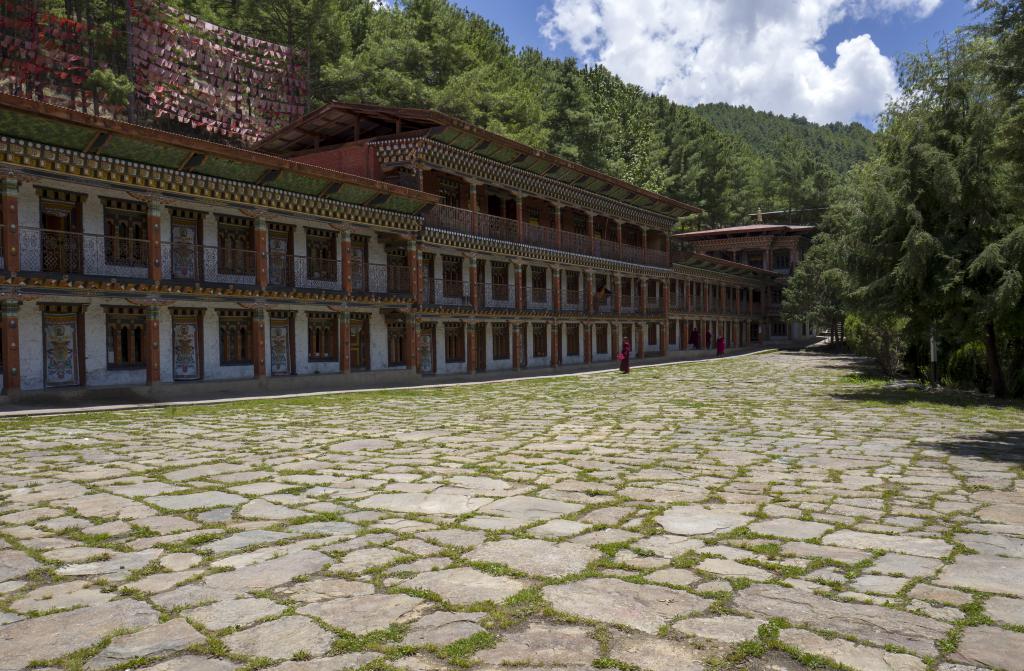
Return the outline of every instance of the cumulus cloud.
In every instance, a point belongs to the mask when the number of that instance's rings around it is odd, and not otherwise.
[[[942,0],[554,0],[541,10],[542,33],[554,44],[564,43],[585,62],[601,63],[627,81],[685,104],[725,101],[786,114],[798,114],[817,122],[842,121],[875,116],[898,86],[893,62],[881,52],[867,33],[841,42],[836,46],[834,64],[830,65],[821,57],[822,41],[830,27],[848,18],[886,17],[899,12],[923,18],[935,10]]]

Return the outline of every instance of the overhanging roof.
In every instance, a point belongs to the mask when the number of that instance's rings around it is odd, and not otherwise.
[[[439,200],[436,196],[367,178],[281,158],[266,154],[78,112],[73,110],[6,94],[0,94],[0,135],[127,161],[274,188],[310,196],[319,196],[343,202],[410,214],[416,213]]]
[[[695,269],[727,274],[748,279],[770,279],[780,276],[777,273],[748,265],[703,254],[683,252],[680,258],[680,252],[676,251],[673,263],[682,266]]]
[[[642,188],[598,171],[507,138],[447,114],[430,110],[332,102],[316,110],[278,131],[258,145],[259,150],[290,156],[295,156],[320,148],[372,137],[418,132],[442,143],[619,201],[669,217],[678,217],[701,212],[700,208]]]
[[[752,224],[739,226],[676,233],[673,237],[685,240],[691,240],[710,239],[750,235],[794,235],[811,234],[817,230],[815,226],[809,225]]]

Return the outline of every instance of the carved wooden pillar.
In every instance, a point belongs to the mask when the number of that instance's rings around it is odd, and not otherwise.
[[[20,390],[20,380],[21,376],[20,359],[19,319],[18,314],[20,303],[16,300],[4,300],[2,310],[4,323],[3,336],[3,360],[5,364],[4,377],[4,389],[8,394]]]
[[[418,348],[417,343],[418,329],[417,320],[413,315],[409,314],[405,318],[405,328],[406,332],[404,341],[406,365],[407,370],[417,370],[417,360]]]
[[[639,299],[639,313],[642,315],[647,313],[647,300],[648,280],[645,278],[639,278],[639,285],[640,294]]]
[[[550,326],[551,330],[551,345],[550,350],[551,368],[557,368],[560,358],[559,354],[560,342],[560,330],[558,322],[552,322]]]
[[[526,303],[524,270],[522,264],[517,262],[514,266],[515,294],[516,308],[519,311],[524,311]]]
[[[518,241],[523,244],[526,240],[526,232],[524,216],[523,198],[522,194],[517,193],[515,196],[515,207],[518,236]]]
[[[160,362],[160,330],[159,307],[155,305],[146,306],[145,339],[148,349],[146,363],[146,384],[151,385],[159,383],[161,375]]]
[[[150,280],[158,283],[162,279],[161,230],[161,222],[163,207],[159,202],[150,202],[148,207],[147,218],[148,275]]]
[[[648,250],[648,228],[642,228],[641,235],[642,259],[645,263],[649,257]]]
[[[554,205],[554,221],[556,233],[556,247],[561,250],[562,248],[562,206],[559,202]]]
[[[345,294],[352,294],[352,279],[353,275],[352,262],[352,244],[351,233],[348,229],[341,231],[341,251],[342,273],[342,287]]]
[[[8,177],[3,180],[0,203],[2,203],[3,241],[3,256],[6,270],[13,274],[20,271],[20,246],[18,196],[19,182],[14,177]]]
[[[552,279],[552,300],[553,312],[558,313],[561,308],[561,269],[556,267],[551,269]]]
[[[467,373],[474,374],[477,369],[477,332],[475,320],[466,322],[467,335],[466,339],[467,347]]]
[[[594,236],[594,226],[595,214],[592,212],[587,212],[587,235],[590,249],[590,253],[596,255],[595,249],[597,245],[597,242]]]
[[[612,277],[614,295],[613,299],[614,305],[614,312],[616,316],[621,315],[622,307],[622,278],[617,274]]]
[[[479,210],[478,195],[478,187],[476,181],[469,181],[469,208],[471,212],[471,230],[474,235],[478,235],[480,230],[479,225],[479,219],[478,214]]]
[[[344,312],[340,314],[339,341],[339,351],[340,369],[341,373],[346,374],[351,373],[351,346],[350,323],[350,316],[348,312]]]
[[[512,323],[510,326],[512,333],[512,346],[511,359],[513,370],[518,370],[526,363],[520,361],[521,337],[522,339],[521,328],[521,324],[517,323]]]
[[[254,309],[252,312],[252,333],[253,359],[254,377],[258,378],[265,377],[267,373],[266,364],[266,345],[265,322],[265,314],[263,309]]]
[[[644,323],[640,322],[635,324],[634,330],[636,334],[634,345],[638,359],[643,359],[645,356],[645,346],[646,336]]]
[[[659,342],[660,348],[660,355],[664,357],[668,355],[668,338],[669,320],[662,320],[660,327],[660,338]]]
[[[584,364],[588,364],[592,362],[593,346],[593,325],[589,323],[585,323],[583,326],[584,350]]]
[[[480,297],[478,271],[478,260],[471,255],[468,260],[468,269],[470,288],[470,295],[471,305],[474,310],[480,310]]]
[[[583,299],[585,304],[584,310],[586,315],[592,315],[594,312],[594,274],[592,270],[587,270],[584,274],[584,295]]]
[[[266,220],[262,217],[257,217],[254,224],[255,233],[254,237],[255,247],[256,281],[257,287],[262,290],[266,288],[269,282],[268,243],[268,230]]]
[[[418,244],[416,240],[408,240],[406,250],[408,271],[409,275],[408,282],[413,305],[419,305],[421,300],[421,294],[420,287],[421,275],[419,267],[419,256]]]

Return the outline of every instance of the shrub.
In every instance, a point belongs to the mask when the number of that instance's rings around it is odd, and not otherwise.
[[[988,368],[985,346],[980,342],[970,342],[957,349],[949,358],[942,381],[944,385],[964,389],[975,389],[982,392],[988,392],[991,384],[991,379]]]
[[[844,325],[846,339],[852,351],[860,355],[874,357],[886,378],[893,378],[902,365],[907,348],[907,343],[904,332],[908,319],[886,315],[871,315],[865,316],[847,315]]]

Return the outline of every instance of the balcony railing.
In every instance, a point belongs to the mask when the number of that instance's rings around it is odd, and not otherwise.
[[[476,213],[476,231],[473,225],[473,211],[439,204],[434,206],[425,218],[425,224],[429,227],[512,242],[520,242],[531,245],[585,255],[596,255],[603,258],[620,260],[638,264],[668,266],[669,256],[664,250],[647,249],[610,240],[595,238],[564,230],[559,233],[555,228],[528,223],[523,225],[523,236],[520,240],[519,223],[515,220],[480,212]]]
[[[551,310],[552,306],[550,289],[543,287],[530,287],[527,293],[527,310]]]
[[[148,278],[149,254],[149,242],[143,239],[125,238],[94,234],[88,234],[33,228],[22,228],[19,236],[22,270],[29,272],[40,272],[67,275],[86,275],[140,279]]]
[[[483,306],[489,308],[497,308],[514,309],[516,304],[515,297],[515,286],[503,283],[496,284],[492,283],[485,283],[483,286]]]
[[[357,295],[367,295],[410,294],[410,273],[407,267],[394,265],[366,263],[353,260],[352,267],[352,294]]]
[[[561,307],[562,311],[573,312],[578,312],[583,311],[582,295],[580,291],[576,290],[564,290],[562,298]]]
[[[423,304],[437,306],[447,306],[466,307],[471,306],[471,286],[468,281],[443,279],[426,280],[423,290]]]
[[[247,285],[256,285],[256,253],[252,250],[230,249],[179,242],[161,242],[161,251],[164,280]]]

